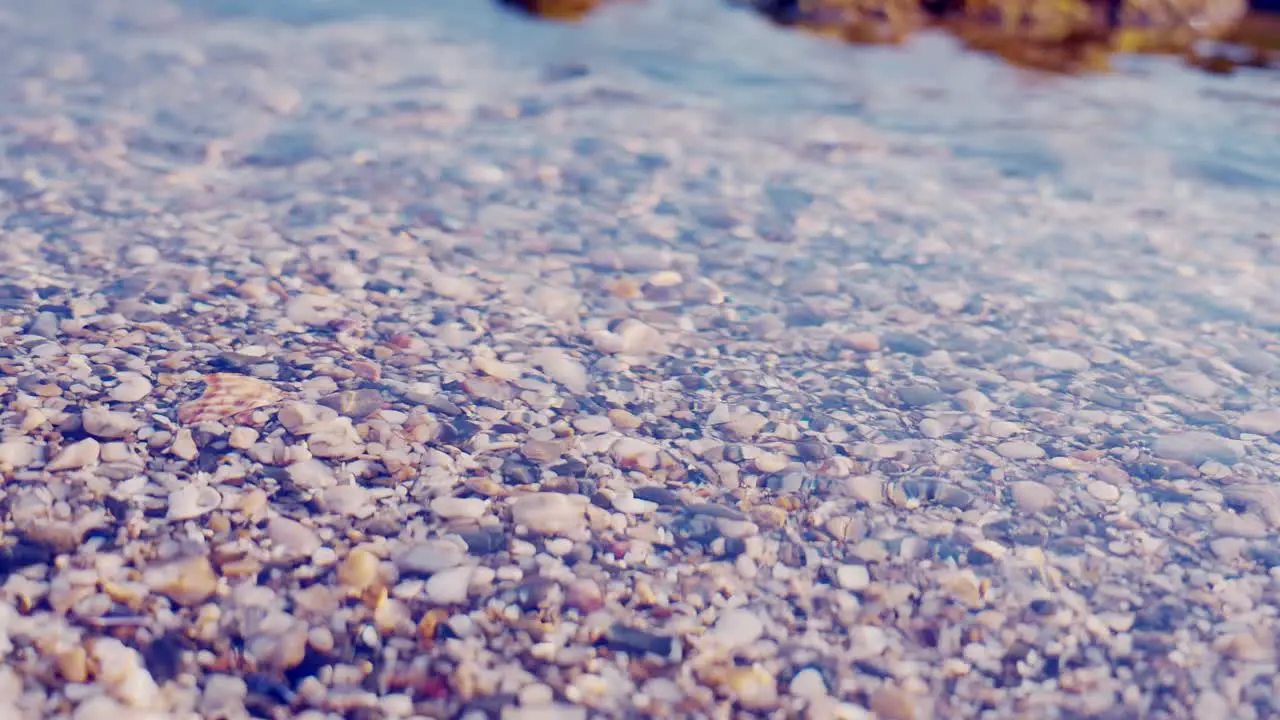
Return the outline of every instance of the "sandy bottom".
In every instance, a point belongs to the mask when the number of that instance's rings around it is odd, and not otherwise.
[[[0,0],[0,718],[387,718],[1257,718],[1276,717],[1280,407],[1280,248],[1275,237],[1280,170],[1280,82],[1273,73],[1213,78],[1145,59],[1108,78],[1056,79],[1027,75],[927,37],[904,51],[860,50],[781,33],[748,14],[673,0],[603,12],[581,27],[540,26],[452,0],[336,19],[258,17],[151,1]]]

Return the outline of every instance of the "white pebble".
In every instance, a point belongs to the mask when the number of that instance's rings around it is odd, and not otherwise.
[[[77,470],[97,462],[100,451],[100,445],[97,440],[87,438],[63,448],[46,467],[50,471]]]
[[[445,520],[456,519],[476,519],[485,514],[487,502],[481,498],[462,498],[445,496],[433,499],[430,504],[431,512]]]
[[[1062,372],[1076,372],[1087,370],[1091,365],[1088,359],[1081,355],[1072,351],[1061,349],[1050,349],[1046,350],[1037,350],[1030,353],[1027,358],[1033,363],[1051,370]]]
[[[109,391],[109,397],[113,400],[119,402],[136,402],[141,400],[152,392],[153,385],[146,377],[134,372],[122,372],[117,375],[118,384]]]
[[[460,566],[440,571],[432,575],[426,582],[424,588],[428,601],[437,605],[454,605],[466,602],[474,568],[467,566]]]
[[[536,533],[552,535],[577,536],[585,530],[586,522],[585,510],[589,502],[588,498],[578,495],[572,495],[550,492],[539,492],[517,497],[511,504],[512,515],[515,522]]]
[[[171,521],[180,521],[195,518],[208,513],[217,508],[221,503],[222,499],[221,495],[214,487],[187,485],[170,493],[168,501],[167,519]]]
[[[128,413],[113,411],[101,406],[97,406],[85,410],[81,416],[82,425],[85,431],[91,435],[104,439],[118,439],[136,431],[141,424]]]
[[[853,591],[862,590],[869,586],[870,582],[869,570],[864,565],[842,565],[837,571],[837,581],[841,588]]]
[[[1113,485],[1100,480],[1094,480],[1088,484],[1087,489],[1090,495],[1099,500],[1106,502],[1114,502],[1120,498],[1121,494],[1119,489]]]

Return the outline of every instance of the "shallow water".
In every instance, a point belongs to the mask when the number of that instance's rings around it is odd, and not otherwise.
[[[589,703],[605,716],[627,716],[642,699],[655,716],[727,716],[737,707],[796,715],[835,696],[849,716],[1067,718],[1275,717],[1280,503],[1280,255],[1275,222],[1280,184],[1280,79],[1263,71],[1213,77],[1161,58],[1129,58],[1110,76],[1060,77],[1019,70],[929,34],[900,49],[851,47],[780,29],[714,1],[658,0],[610,8],[577,25],[541,24],[477,1],[260,3],[60,0],[39,5],[0,0],[0,422],[1,635],[21,659],[0,673],[42,717],[112,717],[114,699],[76,697],[78,639],[115,633],[154,657],[144,672],[167,683],[175,705],[222,702],[242,677],[253,703],[347,711],[373,683],[387,715],[449,716],[514,707],[514,696]],[[147,599],[131,606],[98,590],[98,572],[114,573]],[[151,686],[102,674],[116,696]],[[384,569],[398,604],[376,596]]]
[[[383,17],[439,23],[453,34],[487,44],[503,60],[519,65],[583,67],[619,78],[632,76],[679,92],[712,98],[737,112],[759,117],[811,113],[850,116],[884,129],[904,132],[967,156],[988,157],[1006,173],[1061,178],[1070,171],[1106,164],[1126,154],[1160,153],[1170,157],[1180,179],[1260,191],[1280,191],[1280,74],[1248,69],[1225,78],[1195,71],[1169,58],[1121,57],[1113,74],[1069,78],[1015,68],[993,58],[965,50],[942,33],[925,33],[901,48],[854,47],[777,28],[753,14],[711,1],[655,0],[606,7],[571,25],[540,21],[502,10],[497,4],[467,0],[349,2],[292,0],[269,4],[219,0],[188,0],[186,5],[224,16],[258,16],[291,23],[317,23],[353,18]],[[1104,192],[1107,180],[1079,182]]]

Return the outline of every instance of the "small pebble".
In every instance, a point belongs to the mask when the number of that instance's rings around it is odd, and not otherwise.
[[[998,444],[995,451],[1002,457],[1013,460],[1026,460],[1042,458],[1046,455],[1045,451],[1039,445],[1026,441],[1010,441]]]
[[[86,432],[100,439],[118,439],[137,431],[141,424],[127,413],[112,411],[104,407],[98,406],[84,410],[81,416],[82,424]]]
[[[100,451],[100,445],[98,441],[91,438],[86,438],[63,448],[46,466],[49,471],[78,470],[98,462]]]
[[[487,501],[482,498],[462,498],[445,496],[433,499],[430,504],[431,511],[436,515],[445,520],[462,519],[477,519],[485,514],[487,507]]]
[[[338,568],[337,573],[337,579],[344,588],[356,594],[361,593],[374,584],[378,578],[380,563],[379,559],[371,552],[362,548],[357,548],[352,550]]]
[[[1090,495],[1099,500],[1105,502],[1114,502],[1120,499],[1121,493],[1117,487],[1109,483],[1099,480],[1094,480],[1088,484],[1087,489]]]
[[[548,492],[539,492],[518,497],[511,504],[512,515],[515,522],[536,533],[552,535],[578,536],[586,529],[586,519],[585,510],[588,504],[588,499],[582,496]]]
[[[1075,352],[1063,349],[1035,350],[1028,355],[1028,360],[1035,364],[1048,369],[1061,372],[1079,372],[1089,369],[1091,363],[1083,356]]]
[[[465,603],[467,599],[474,570],[471,566],[460,566],[443,570],[431,576],[427,581],[424,588],[428,601],[436,605],[457,605]]]
[[[836,578],[839,585],[846,590],[859,591],[867,588],[870,583],[870,576],[867,567],[863,565],[843,565],[838,568]]]

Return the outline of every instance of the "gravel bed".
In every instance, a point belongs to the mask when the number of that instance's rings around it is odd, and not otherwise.
[[[1276,667],[1280,440],[1280,266],[1268,169],[1280,165],[1267,114],[1236,108],[1253,160],[1174,149],[1180,89],[1143,96],[1133,78],[1092,79],[1061,90],[1079,112],[1069,122],[1042,87],[1009,116],[1035,121],[1012,148],[969,129],[920,131],[821,108],[744,114],[730,100],[603,68],[513,61],[507,51],[427,16],[292,25],[247,17],[208,18],[159,0],[1,2],[0,13],[0,717],[53,719],[446,718],[1262,718],[1280,714]],[[1122,134],[1142,113],[1115,109],[1117,131],[1082,132],[1125,92],[1154,114],[1152,134]],[[970,58],[956,72],[994,80],[992,98],[1027,79]],[[890,115],[907,87],[868,96]],[[1206,102],[1196,118],[1229,126],[1228,112]]]

